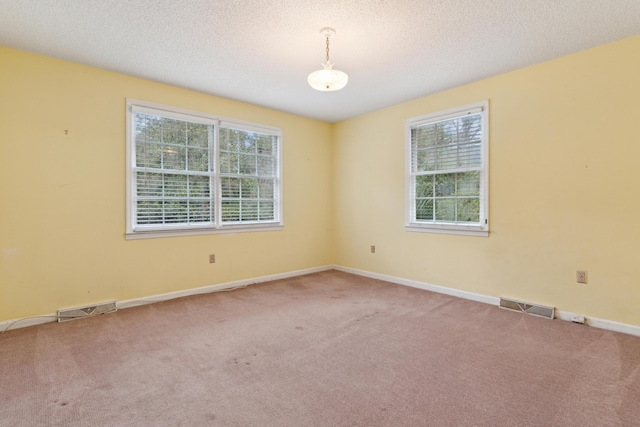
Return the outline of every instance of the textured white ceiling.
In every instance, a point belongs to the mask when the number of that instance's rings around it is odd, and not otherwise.
[[[337,121],[470,82],[572,53],[640,33],[640,0],[634,0],[193,0],[1,0],[0,5],[0,44],[242,101],[331,122]],[[308,86],[306,78],[324,59],[324,42],[318,31],[325,26],[334,27],[338,32],[331,40],[331,58],[336,68],[349,73],[349,85],[339,92],[317,92]]]

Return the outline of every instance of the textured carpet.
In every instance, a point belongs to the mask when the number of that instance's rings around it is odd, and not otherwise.
[[[640,425],[640,338],[508,311],[487,305],[334,271],[326,272],[249,286],[241,290],[189,297],[61,324],[53,323],[10,331],[0,336],[0,426],[170,425],[271,426],[619,426]]]

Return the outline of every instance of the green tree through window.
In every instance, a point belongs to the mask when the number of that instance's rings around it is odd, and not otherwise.
[[[429,115],[407,121],[409,161],[408,168],[408,203],[410,207],[408,214],[408,226],[446,230],[465,229],[471,231],[477,230],[486,231],[488,223],[486,212],[487,178],[487,139],[486,134],[487,108],[486,103],[468,108]]]
[[[240,122],[220,121],[200,113],[185,114],[184,110],[172,111],[171,107],[153,108],[147,102],[130,100],[127,105],[131,130],[128,142],[131,164],[127,172],[131,192],[127,201],[128,213],[127,234],[195,229],[215,229],[238,226],[250,226],[259,227],[263,224],[280,224],[280,197],[279,163],[280,131]]]

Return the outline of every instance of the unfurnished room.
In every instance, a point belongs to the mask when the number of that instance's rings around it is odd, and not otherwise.
[[[640,265],[640,167],[640,3],[636,0],[355,1],[257,0],[4,0],[0,6],[0,426],[640,426],[640,281],[634,269]]]

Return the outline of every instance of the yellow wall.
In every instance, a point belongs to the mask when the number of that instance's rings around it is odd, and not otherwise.
[[[505,296],[557,307],[561,310],[640,326],[640,278],[635,269],[640,266],[640,166],[640,36],[635,37],[384,109],[336,124],[333,131],[335,257],[339,265],[494,296]],[[404,119],[487,99],[490,103],[490,234],[489,238],[408,232],[404,231]],[[576,284],[575,275],[577,269],[588,270],[588,284]],[[377,245],[377,254],[369,253],[370,244]]]
[[[494,296],[505,296],[554,306],[558,309],[640,326],[640,284],[634,270],[640,263],[640,230],[636,216],[640,209],[640,132],[640,40],[639,36],[405,103],[332,125],[267,109],[6,48],[0,48],[0,321],[47,313],[63,308],[109,300],[121,300],[333,264]],[[283,128],[284,231],[135,240],[125,241],[125,97],[142,99]],[[490,100],[490,234],[489,238],[405,232],[404,227],[404,121],[409,118],[486,99]],[[574,283],[577,268],[589,271],[588,285]],[[216,253],[217,264],[208,264],[208,253]],[[377,254],[369,253],[371,243],[377,246]]]
[[[59,309],[109,300],[122,300],[332,264],[330,201],[331,125],[276,111],[11,49],[0,47],[0,251],[0,321],[54,312]],[[125,101],[129,97],[185,108],[283,128],[283,231],[136,240],[125,241]],[[209,253],[216,253],[216,264],[208,264]]]

